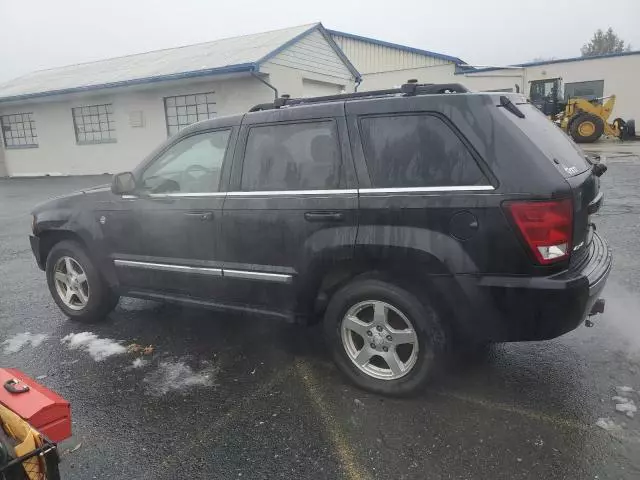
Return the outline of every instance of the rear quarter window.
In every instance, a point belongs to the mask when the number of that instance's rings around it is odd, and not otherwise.
[[[364,117],[359,120],[366,162],[373,188],[397,188],[490,185],[468,148],[457,134],[438,116],[426,114],[404,115]]]
[[[584,153],[573,141],[573,140],[532,104],[527,103],[517,105],[525,116],[524,118],[519,118],[502,108],[506,117],[518,127],[557,168],[566,178],[583,173],[590,168]]]

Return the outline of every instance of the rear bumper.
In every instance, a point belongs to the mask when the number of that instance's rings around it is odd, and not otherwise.
[[[40,242],[40,238],[36,236],[30,235],[29,237],[31,248],[37,264],[41,270],[45,270],[45,267],[43,259],[41,257]]]
[[[607,243],[595,232],[587,254],[580,263],[563,272],[546,277],[457,276],[458,283],[469,303],[470,311],[463,315],[463,330],[465,334],[491,341],[521,341],[544,340],[557,337],[578,327],[585,319],[601,294],[612,267],[612,253]]]

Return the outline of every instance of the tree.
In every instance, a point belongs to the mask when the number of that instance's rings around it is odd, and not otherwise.
[[[618,36],[610,26],[606,32],[604,32],[600,29],[596,31],[590,41],[581,48],[582,55],[583,57],[594,56],[613,53],[618,53],[631,50],[631,44],[625,44],[625,41],[618,37]]]

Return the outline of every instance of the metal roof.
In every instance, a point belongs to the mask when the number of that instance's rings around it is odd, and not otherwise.
[[[258,71],[260,64],[313,31],[319,29],[357,78],[359,74],[332,40],[320,23],[315,23],[267,32],[222,39],[199,44],[160,50],[33,72],[0,85],[0,102],[12,101],[36,97],[155,82],[176,79],[225,73]]]
[[[439,53],[393,43],[367,37],[352,34],[334,30],[327,29],[327,32],[333,35],[340,36],[352,39],[396,49],[412,53],[414,53],[432,57],[458,64],[465,64],[465,62],[459,58]]]

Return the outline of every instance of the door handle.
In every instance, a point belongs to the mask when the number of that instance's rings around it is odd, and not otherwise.
[[[185,215],[189,217],[198,218],[202,221],[208,221],[212,220],[214,216],[213,212],[205,212],[199,211],[201,212],[186,212]]]
[[[312,222],[338,222],[344,220],[344,214],[341,212],[335,212],[320,211],[316,212],[306,212],[304,215],[305,220]]]

